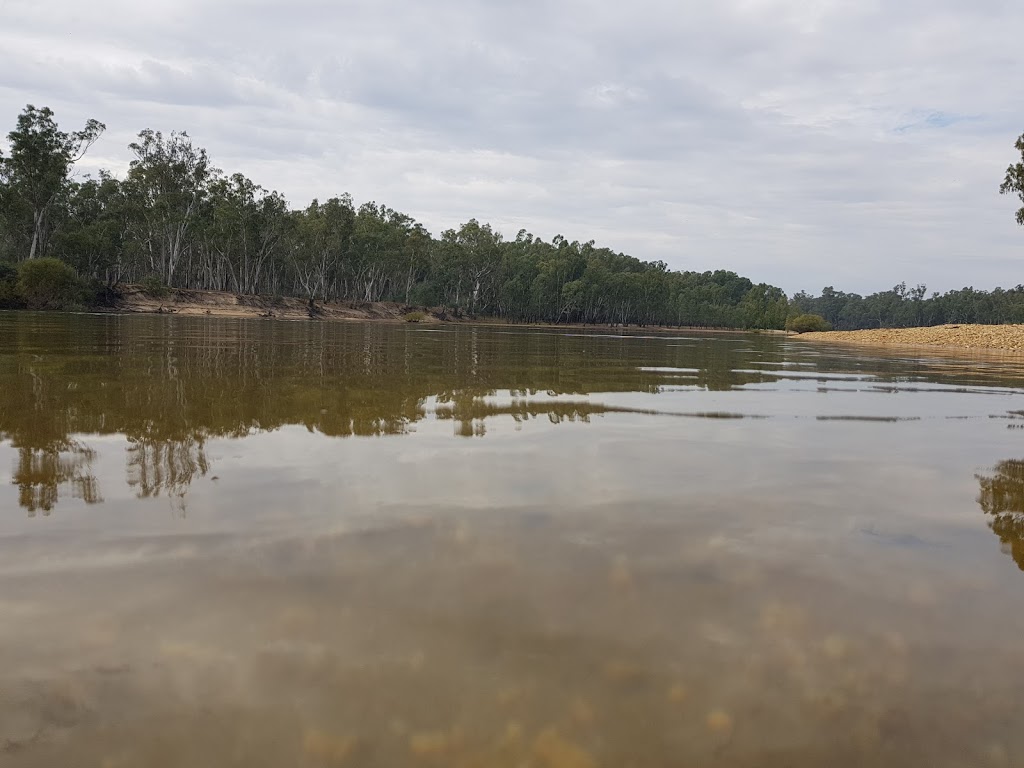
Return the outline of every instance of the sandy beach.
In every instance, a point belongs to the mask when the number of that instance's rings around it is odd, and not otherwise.
[[[849,331],[815,332],[800,334],[793,338],[810,341],[844,343],[877,346],[922,346],[977,350],[996,350],[1014,353],[1024,353],[1024,325],[975,325],[971,324],[951,325],[894,329],[873,329]]]

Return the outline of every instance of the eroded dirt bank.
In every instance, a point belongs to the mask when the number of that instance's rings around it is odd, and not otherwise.
[[[377,320],[403,321],[410,312],[419,312],[418,321],[425,323],[438,323],[457,319],[440,310],[426,310],[394,303],[371,302],[318,302],[311,308],[308,301],[300,298],[238,295],[227,292],[179,289],[168,289],[165,296],[156,296],[137,286],[125,285],[120,288],[120,296],[111,309],[117,312],[175,314],[187,316],[260,317],[294,320],[306,319]]]
[[[877,329],[804,333],[795,337],[803,340],[860,344],[866,345],[931,346],[950,348],[981,350],[985,349],[1024,353],[1024,325],[979,325],[966,324],[896,329]]]

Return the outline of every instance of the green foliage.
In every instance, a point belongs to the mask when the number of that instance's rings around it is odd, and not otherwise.
[[[7,262],[0,262],[0,309],[10,309],[19,307],[21,304],[20,296],[17,285],[18,277],[18,271],[13,265]]]
[[[432,282],[428,280],[414,285],[411,290],[408,303],[421,306],[434,307],[441,305],[441,298],[440,293]]]
[[[51,109],[28,105],[18,117],[16,127],[8,135],[10,158],[0,158],[0,178],[5,188],[5,195],[16,208],[9,208],[8,213],[15,211],[13,224],[29,234],[27,252],[18,256],[32,258],[45,252],[54,222],[61,212],[60,200],[67,192],[70,184],[69,175],[74,165],[103,132],[105,125],[90,119],[82,131],[67,133],[59,129]]]
[[[813,314],[802,314],[791,318],[786,321],[786,330],[797,333],[831,331],[832,327],[824,318],[819,315]]]
[[[164,284],[160,278],[154,275],[149,275],[141,280],[139,284],[143,292],[148,296],[152,298],[161,299],[167,298],[171,292],[170,288]]]
[[[101,172],[99,178],[72,183],[64,200],[65,210],[62,217],[62,225],[54,234],[50,248],[51,254],[72,265],[80,275],[91,275],[108,283],[113,283],[124,254],[127,208],[121,183],[106,172]]]
[[[929,296],[923,284],[909,289],[905,283],[900,283],[891,289],[866,296],[838,291],[828,285],[817,298],[801,291],[792,297],[791,304],[793,313],[812,313],[821,315],[835,328],[841,330],[886,327],[893,328],[975,323],[984,324],[1024,323],[1024,285],[1009,289],[979,290],[970,287]]]
[[[122,185],[128,206],[127,221],[131,236],[138,242],[150,244],[150,270],[155,272],[166,285],[171,283],[190,242],[189,236],[204,210],[209,211],[211,185],[217,180],[219,172],[211,166],[205,150],[194,146],[187,132],[173,132],[166,139],[161,132],[147,129],[140,132],[138,141],[128,146],[136,158],[131,162],[127,176]]]
[[[48,257],[29,260],[19,264],[18,271],[17,290],[21,301],[30,309],[68,309],[78,306],[83,298],[82,291],[83,286],[73,268],[58,259]]]
[[[1015,149],[1021,154],[1021,161],[1008,166],[1004,180],[1000,186],[999,190],[1001,194],[1015,194],[1023,205],[1024,203],[1024,133],[1015,141]],[[1024,226],[1024,205],[1015,212],[1015,216],[1018,224]]]
[[[403,319],[407,322],[413,323],[417,323],[421,322],[426,319],[426,314],[421,311],[413,311],[405,314]]]

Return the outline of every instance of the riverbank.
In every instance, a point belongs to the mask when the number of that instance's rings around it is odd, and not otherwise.
[[[982,325],[964,324],[894,329],[872,329],[851,331],[812,332],[800,334],[793,338],[809,341],[865,345],[872,346],[922,346],[969,350],[992,350],[1024,354],[1024,325]]]
[[[119,295],[110,308],[113,312],[157,314],[172,314],[184,316],[213,316],[227,318],[274,318],[286,320],[363,320],[408,321],[410,313],[415,313],[416,322],[424,323],[459,322],[460,318],[455,318],[441,310],[426,310],[394,303],[374,302],[316,302],[312,307],[308,301],[300,298],[239,295],[228,292],[179,289],[166,289],[162,295],[157,295],[138,286],[126,285],[119,288]]]
[[[159,296],[138,285],[120,285],[117,297],[104,311],[118,313],[167,314],[186,316],[205,316],[227,318],[268,318],[284,320],[316,320],[414,322],[424,324],[513,325],[520,328],[572,328],[615,331],[627,330],[653,334],[674,333],[697,330],[703,333],[745,333],[786,334],[780,330],[747,331],[742,329],[659,326],[639,326],[532,323],[511,323],[499,317],[458,316],[442,307],[428,308],[389,302],[316,302],[312,309],[308,300],[292,297],[276,297],[253,295],[239,295],[229,292],[168,288]]]

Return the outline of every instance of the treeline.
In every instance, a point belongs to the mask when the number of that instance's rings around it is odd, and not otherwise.
[[[820,296],[812,296],[804,292],[796,293],[790,301],[794,312],[818,314],[838,330],[849,330],[880,327],[893,328],[975,323],[988,324],[1024,323],[1024,284],[1008,289],[997,288],[991,291],[978,290],[972,287],[928,295],[926,286],[921,284],[909,289],[904,282],[889,290],[865,296],[835,290],[831,287],[824,288]]]
[[[314,301],[399,302],[409,305],[448,308],[456,314],[500,316],[511,321],[750,328],[783,328],[790,306],[783,290],[721,270],[703,273],[670,271],[662,261],[648,262],[588,242],[570,241],[559,235],[549,243],[523,230],[512,240],[473,219],[436,237],[410,216],[373,201],[358,205],[346,194],[293,209],[281,194],[265,189],[241,174],[223,174],[186,133],[141,132],[130,148],[133,159],[123,180],[103,171],[97,178],[74,178],[73,168],[105,128],[92,120],[80,132],[61,132],[50,109],[28,106],[9,135],[9,155],[0,158],[0,262],[17,263],[50,256],[71,267],[91,285],[77,293],[88,301],[123,282],[277,296],[300,296]],[[22,288],[32,281],[7,269],[7,291],[0,286],[0,302],[26,301]],[[45,277],[67,283],[52,265]]]

